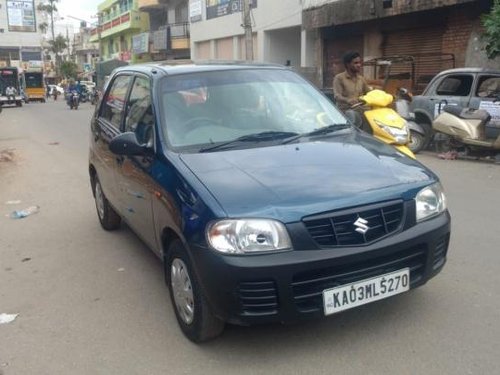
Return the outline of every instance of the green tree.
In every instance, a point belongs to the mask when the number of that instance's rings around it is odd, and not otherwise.
[[[45,22],[43,22],[38,25],[40,30],[44,35],[48,29],[48,24]]]
[[[485,31],[483,35],[486,41],[486,52],[489,59],[493,59],[500,55],[500,0],[495,0],[490,13],[483,16],[482,21]]]
[[[56,69],[61,67],[61,53],[68,47],[67,40],[62,34],[60,34],[54,39],[49,41],[50,46],[50,50],[55,54],[56,60]]]
[[[78,67],[77,66],[74,62],[70,61],[64,61],[66,62],[62,62],[60,70],[63,77],[67,79],[76,79],[77,77],[77,71]]]
[[[39,4],[37,8],[40,12],[44,13],[50,17],[50,23],[52,40],[56,39],[55,38],[54,23],[54,15],[58,10],[56,5],[55,4],[60,0],[48,0],[47,2],[41,3]],[[45,26],[45,31],[48,25],[45,23],[42,24]],[[40,27],[42,26],[41,24]]]

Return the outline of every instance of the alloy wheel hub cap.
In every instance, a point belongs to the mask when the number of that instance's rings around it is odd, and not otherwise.
[[[181,259],[177,258],[173,260],[171,267],[171,283],[174,299],[178,313],[182,320],[187,324],[192,324],[194,317],[194,298],[191,281],[189,275],[188,270],[184,262]]]

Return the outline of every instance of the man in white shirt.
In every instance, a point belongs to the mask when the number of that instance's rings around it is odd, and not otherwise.
[[[5,93],[6,95],[8,100],[15,100],[15,95],[17,94],[17,90],[12,86],[10,85],[6,88]]]

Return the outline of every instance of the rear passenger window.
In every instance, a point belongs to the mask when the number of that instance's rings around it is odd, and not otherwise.
[[[151,146],[153,145],[154,124],[154,118],[150,90],[150,82],[147,78],[137,77],[134,82],[131,91],[127,107],[127,111],[125,123],[125,131],[134,132],[139,143]]]
[[[473,79],[472,75],[455,75],[446,77],[439,85],[436,91],[437,95],[452,96],[466,96],[470,95]]]
[[[103,101],[103,108],[100,116],[108,121],[117,128],[120,128],[120,124],[121,120],[125,107],[125,100],[130,81],[131,81],[131,76],[118,76],[113,82],[111,88],[106,96]]]
[[[497,98],[500,93],[500,76],[482,76],[479,82],[477,91],[476,96],[484,98]]]

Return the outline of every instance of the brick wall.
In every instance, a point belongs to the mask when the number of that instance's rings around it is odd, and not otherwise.
[[[302,26],[306,29],[310,29],[360,22],[418,12],[456,6],[462,4],[479,4],[480,0],[393,0],[392,8],[384,9],[382,0],[310,0],[304,7],[302,14]]]
[[[447,26],[445,34],[443,36],[442,53],[453,53],[455,56],[455,63],[456,67],[461,67],[465,66],[467,48],[473,27],[473,19],[467,14],[466,9],[455,9],[451,11],[447,20]]]

